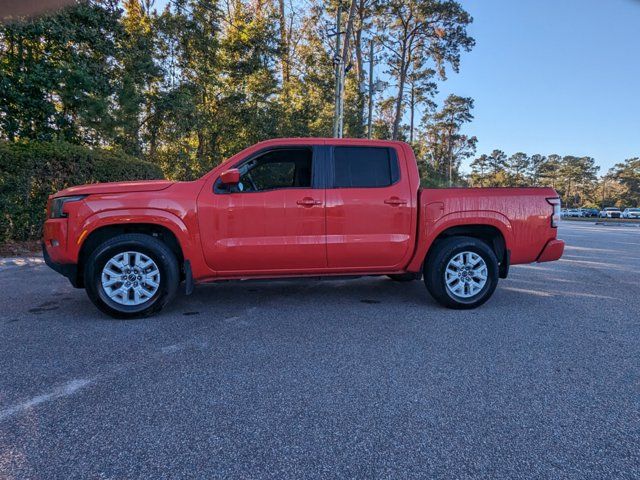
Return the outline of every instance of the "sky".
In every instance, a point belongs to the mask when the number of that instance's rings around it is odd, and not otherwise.
[[[603,173],[615,164],[628,158],[640,156],[640,0],[460,0],[463,6],[475,17],[469,33],[477,40],[472,52],[463,55],[459,74],[452,74],[447,81],[440,84],[439,102],[450,93],[473,97],[475,101],[474,120],[466,129],[467,133],[478,136],[478,155],[498,148],[510,154],[520,151],[528,153],[592,156]]]
[[[478,137],[477,154],[488,153],[497,148],[510,155],[516,152],[587,156],[594,157],[603,174],[615,164],[640,155],[640,0],[458,0],[475,19],[468,32],[476,39],[476,47],[463,55],[459,74],[451,73],[446,81],[439,83],[438,103],[451,93],[475,99],[474,121],[465,128],[465,132]],[[156,6],[164,6],[168,0],[156,0]],[[462,168],[468,169],[469,160]]]

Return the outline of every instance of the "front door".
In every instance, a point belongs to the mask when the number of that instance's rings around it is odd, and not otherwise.
[[[326,192],[327,238],[327,248],[328,266],[332,269],[385,271],[403,267],[412,246],[412,214],[410,182],[405,178],[407,174],[395,149],[384,147],[356,146],[334,146],[330,170],[332,178]]]
[[[261,152],[233,166],[241,171],[240,184],[230,188],[222,184],[219,179],[215,181],[213,191],[200,193],[198,204],[200,228],[204,253],[208,265],[220,275],[238,276],[244,273],[283,274],[301,272],[311,269],[325,269],[327,264],[325,243],[324,188],[314,188],[315,149],[311,147],[292,147],[288,148],[277,148]]]

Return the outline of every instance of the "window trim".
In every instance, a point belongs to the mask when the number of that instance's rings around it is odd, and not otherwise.
[[[257,194],[281,190],[299,190],[325,188],[316,184],[321,183],[322,166],[319,164],[323,163],[322,152],[319,150],[318,145],[307,145],[296,144],[292,145],[282,145],[266,147],[261,149],[225,168],[217,177],[213,183],[213,193],[221,195],[236,194]],[[248,163],[267,153],[282,150],[311,150],[311,186],[307,187],[281,187],[255,191],[244,191],[232,192],[222,188],[221,176],[224,171],[234,168],[239,168]]]
[[[327,189],[381,189],[391,187],[401,182],[402,178],[402,171],[398,154],[395,148],[388,146],[355,145],[331,145],[328,148]],[[335,160],[335,148],[367,148],[384,149],[389,152],[389,159],[394,162],[397,170],[397,179],[388,185],[380,186],[336,186],[335,173],[336,175]]]

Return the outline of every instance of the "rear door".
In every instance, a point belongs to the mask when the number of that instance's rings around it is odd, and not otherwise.
[[[329,148],[330,154],[328,187],[326,191],[326,222],[328,267],[332,269],[365,270],[375,271],[401,269],[410,252],[412,233],[411,189],[403,156],[394,147],[337,145]]]

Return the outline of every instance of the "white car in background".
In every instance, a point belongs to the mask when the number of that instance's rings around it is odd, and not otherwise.
[[[622,214],[622,213],[619,208],[613,207],[608,207],[603,209],[600,213],[600,217],[603,218],[620,218]]]
[[[640,219],[640,208],[627,208],[621,213],[621,218],[634,219]]]

